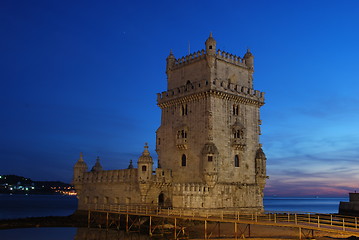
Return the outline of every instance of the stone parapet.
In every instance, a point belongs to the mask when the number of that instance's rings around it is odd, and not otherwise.
[[[208,185],[200,183],[175,183],[177,184],[173,184],[173,194],[177,194],[181,195],[185,194],[186,195],[190,194],[193,195],[208,195],[210,191],[210,187]]]
[[[172,66],[170,68],[173,70],[180,68],[184,66],[201,60],[206,58],[207,54],[205,50],[202,49],[202,50],[195,52],[180,58],[175,59]],[[216,59],[224,61],[244,68],[248,68],[246,65],[246,61],[245,59],[235,55],[218,49],[215,55],[214,56]],[[213,57],[213,55],[210,56]]]
[[[187,84],[175,89],[168,90],[157,94],[157,103],[161,108],[165,106],[169,101],[177,99],[180,97],[192,96],[197,93],[202,93],[207,91],[218,92],[228,94],[234,97],[239,97],[247,99],[253,101],[257,102],[257,104],[262,105],[264,104],[264,97],[265,93],[246,87],[230,83],[226,81],[215,80],[213,81],[205,80]]]
[[[124,182],[137,181],[138,170],[135,168],[132,169],[111,170],[106,170],[95,172],[88,172],[84,173],[82,181],[82,183],[105,183],[120,182]]]

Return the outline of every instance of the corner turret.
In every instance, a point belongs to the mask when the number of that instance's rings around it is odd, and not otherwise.
[[[206,53],[210,55],[215,55],[216,53],[216,41],[213,37],[211,32],[208,38],[205,43],[206,49]]]
[[[266,174],[266,157],[261,147],[256,151],[255,161],[256,179],[257,182],[260,187],[260,188],[264,189],[265,183],[266,183],[266,179],[268,178]]]
[[[175,58],[173,54],[172,50],[170,50],[170,53],[166,60],[167,63],[166,68],[166,72],[168,75],[169,71],[171,71],[173,66],[174,66],[176,58],[175,60]]]
[[[92,172],[97,171],[102,171],[103,169],[100,163],[100,159],[101,158],[97,157],[95,165],[93,166],[91,170]]]
[[[245,63],[248,68],[253,69],[254,69],[254,57],[252,53],[251,54],[250,49],[247,49],[247,51],[245,55],[244,56]]]
[[[88,168],[87,164],[85,163],[83,159],[83,155],[81,151],[80,156],[80,158],[79,159],[74,166],[73,184],[81,181],[84,173],[87,172]]]
[[[153,166],[153,160],[148,150],[148,146],[147,143],[145,143],[144,150],[142,154],[139,158],[137,163],[138,167],[138,179],[141,183],[141,181],[146,181],[151,180],[152,176]]]

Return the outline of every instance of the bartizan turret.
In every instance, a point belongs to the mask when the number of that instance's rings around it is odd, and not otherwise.
[[[256,178],[256,181],[259,186],[262,190],[262,192],[264,188],[266,183],[266,179],[268,178],[266,174],[266,157],[261,147],[259,147],[256,153],[255,160]]]
[[[147,142],[144,147],[144,150],[142,154],[139,158],[137,163],[138,167],[138,180],[139,182],[148,181],[152,179],[153,164],[153,160],[148,150],[148,147]]]
[[[211,32],[210,35],[206,41],[205,43],[206,51],[206,57],[208,66],[210,69],[210,75],[208,76],[213,76],[214,69],[213,69],[215,65],[216,55],[216,41],[213,37]],[[209,79],[212,80],[214,79]]]
[[[91,171],[94,172],[98,172],[103,170],[103,169],[100,163],[100,159],[101,158],[97,157],[95,165],[92,167]]]
[[[87,172],[88,168],[87,164],[85,163],[83,159],[83,155],[81,151],[80,156],[80,158],[79,159],[74,166],[73,170],[74,170],[73,180],[73,184],[75,184],[79,182],[81,182],[84,173]]]
[[[144,150],[142,154],[139,158],[137,163],[138,167],[138,179],[139,187],[141,198],[141,203],[145,203],[147,198],[148,192],[151,186],[152,180],[153,164],[153,160],[148,150],[148,147],[147,142],[144,147]]]

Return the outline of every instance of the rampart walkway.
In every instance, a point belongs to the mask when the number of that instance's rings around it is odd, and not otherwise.
[[[233,237],[236,239],[240,237],[250,236],[250,225],[276,226],[294,228],[298,229],[298,239],[314,237],[314,232],[326,232],[330,233],[341,234],[345,237],[350,236],[359,236],[358,222],[357,217],[352,217],[326,214],[306,213],[270,212],[266,212],[263,214],[241,214],[235,211],[219,211],[191,209],[163,209],[151,206],[135,206],[113,205],[97,205],[91,207],[88,213],[88,225],[100,220],[95,218],[101,218],[102,224],[108,227],[115,226],[119,228],[121,220],[126,223],[125,230],[129,231],[134,228],[139,228],[146,223],[146,226],[150,235],[154,234],[156,230],[164,230],[171,231],[174,239],[185,236],[185,226],[184,221],[200,221],[204,223],[203,235],[206,240],[212,237],[212,233],[208,226],[209,223],[228,223],[233,224]],[[243,230],[237,226],[244,223],[247,227]]]

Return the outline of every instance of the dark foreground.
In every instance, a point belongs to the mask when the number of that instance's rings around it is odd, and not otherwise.
[[[37,217],[24,218],[14,219],[8,219],[0,220],[0,229],[26,228],[43,227],[87,227],[87,214],[84,212],[76,212],[69,216],[59,216]]]

